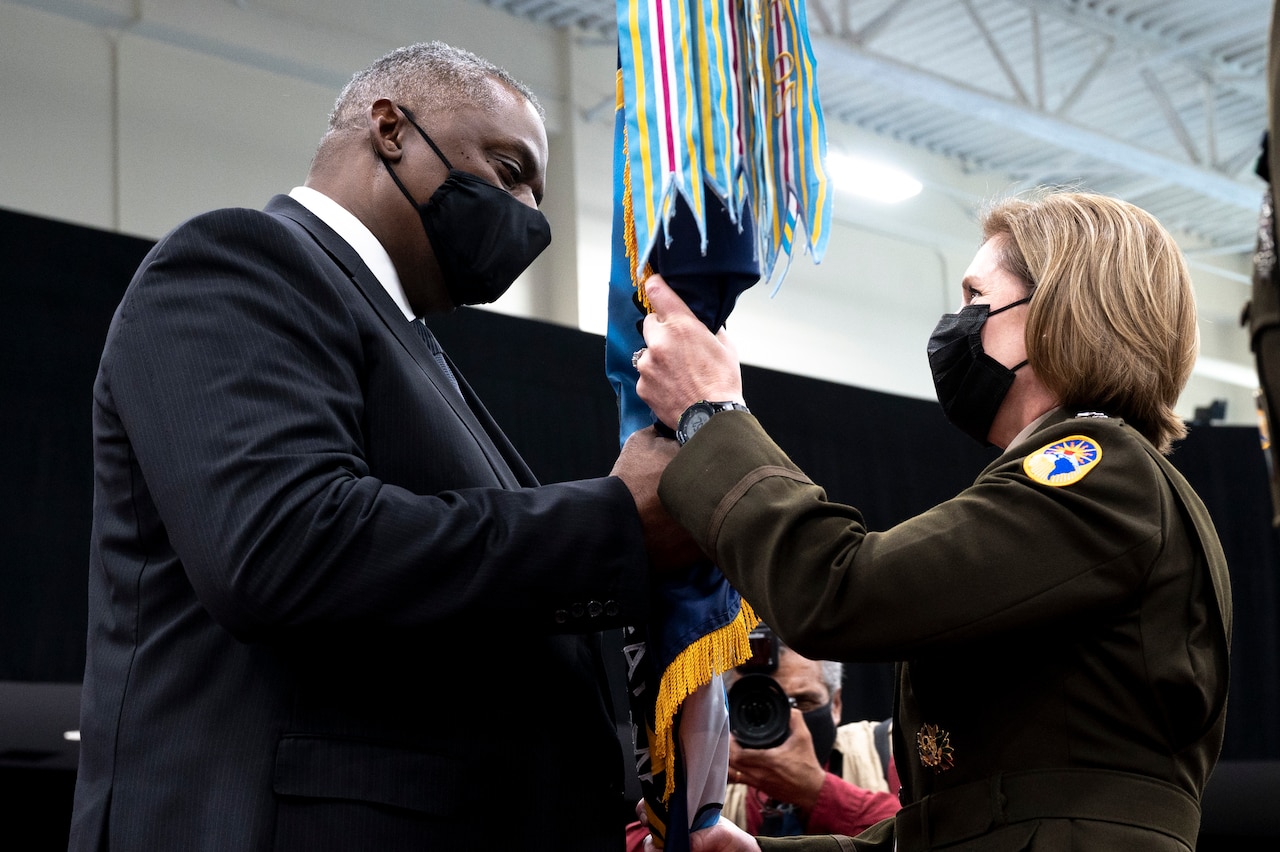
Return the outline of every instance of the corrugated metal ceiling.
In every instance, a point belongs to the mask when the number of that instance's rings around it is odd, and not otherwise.
[[[1122,197],[1150,210],[1194,248],[1251,250],[1262,184],[1252,174],[1266,117],[1265,67],[1270,3],[1263,0],[807,0],[810,30],[819,64],[822,102],[828,122],[842,122],[956,160],[969,171],[1027,185],[1067,183]],[[614,39],[614,0],[475,0],[550,27],[573,28]]]

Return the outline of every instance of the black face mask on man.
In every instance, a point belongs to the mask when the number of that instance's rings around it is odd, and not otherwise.
[[[505,190],[477,176],[455,168],[405,108],[400,107],[408,120],[449,170],[447,177],[426,203],[418,204],[396,174],[389,162],[379,154],[400,191],[417,210],[441,271],[448,294],[456,306],[491,303],[501,297],[517,278],[551,242],[550,225],[541,212],[524,204]]]
[[[984,351],[981,338],[982,327],[990,317],[1030,301],[1029,296],[991,312],[989,305],[968,305],[955,314],[945,314],[938,323],[930,337],[927,350],[937,397],[948,420],[955,426],[985,446],[989,446],[988,435],[998,410],[1014,381],[1016,371],[1027,364],[1025,360],[1012,368],[1005,367]]]
[[[820,707],[802,713],[804,722],[810,733],[815,753],[820,765],[826,768],[836,741],[836,725],[833,715],[832,702],[828,702]]]

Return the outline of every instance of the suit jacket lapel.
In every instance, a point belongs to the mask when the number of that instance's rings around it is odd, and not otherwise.
[[[531,487],[539,484],[534,474],[498,425],[447,353],[445,358],[454,373],[466,402],[486,433],[493,440],[495,451],[500,454],[509,469],[514,473],[519,486]]]
[[[266,205],[265,212],[279,216],[299,226],[347,275],[385,326],[388,332],[407,351],[455,414],[467,427],[484,453],[498,478],[508,489],[536,483],[532,474],[450,360],[466,400],[454,389],[416,332],[411,327],[394,301],[353,248],[307,208],[288,196],[277,195]]]

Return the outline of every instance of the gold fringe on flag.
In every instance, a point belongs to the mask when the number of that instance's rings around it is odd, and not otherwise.
[[[751,656],[749,632],[760,623],[760,619],[745,599],[741,599],[740,611],[730,623],[700,638],[681,651],[662,674],[655,706],[654,718],[656,730],[650,731],[650,757],[654,773],[665,772],[664,803],[668,800],[675,788],[674,743],[674,719],[683,701],[695,691],[726,671],[746,662]]]

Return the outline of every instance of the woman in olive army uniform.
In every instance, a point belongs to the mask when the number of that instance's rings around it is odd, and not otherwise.
[[[684,444],[662,478],[661,499],[763,617],[792,647],[812,658],[900,661],[894,745],[904,808],[856,839],[824,837],[758,841],[763,849],[1030,850],[1189,850],[1196,846],[1200,796],[1221,749],[1227,692],[1230,602],[1225,563],[1215,531],[1201,502],[1164,457],[1186,429],[1173,410],[1199,349],[1189,272],[1173,240],[1151,216],[1127,203],[1091,194],[1057,192],[998,203],[983,218],[984,240],[965,276],[961,311],[943,316],[929,341],[928,354],[940,402],[954,426],[1005,451],[958,496],[885,532],[868,532],[856,508],[835,504],[787,458],[744,407],[738,363],[729,339],[706,332],[662,281],[651,278],[638,392]],[[723,824],[699,834],[694,850],[756,849],[756,841]]]

